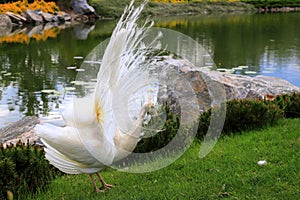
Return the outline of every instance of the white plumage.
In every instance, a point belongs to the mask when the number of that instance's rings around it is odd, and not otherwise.
[[[136,120],[131,118],[127,108],[132,94],[137,94],[153,81],[149,76],[149,67],[150,61],[145,60],[146,55],[150,48],[145,46],[142,41],[146,35],[149,28],[145,26],[150,22],[146,21],[144,26],[140,28],[137,25],[137,21],[143,8],[148,1],[143,2],[138,8],[134,9],[132,1],[125,11],[113,32],[104,54],[101,66],[98,73],[96,87],[93,94],[87,96],[82,98],[75,98],[72,103],[64,111],[63,116],[66,126],[60,127],[49,124],[43,124],[35,126],[35,131],[45,145],[46,158],[50,161],[50,163],[65,173],[74,174],[86,173],[90,175],[96,191],[103,191],[98,189],[92,175],[96,174],[102,184],[105,188],[110,188],[113,186],[106,183],[98,172],[103,168],[129,155],[135,147],[141,135],[140,127],[147,111],[151,110],[155,112],[154,102],[156,100],[152,98],[145,99],[144,104],[138,107],[133,103],[133,109],[138,110],[138,115]]]

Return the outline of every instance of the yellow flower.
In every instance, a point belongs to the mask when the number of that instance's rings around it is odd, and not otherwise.
[[[44,11],[44,12],[53,13],[60,10],[59,9],[55,2],[46,2],[43,0],[35,0],[33,3],[29,4],[27,0],[23,0],[21,1],[11,3],[1,4],[0,10],[0,14],[2,14],[8,12],[8,11],[11,12],[15,13],[20,14],[27,10],[28,9],[36,10],[40,9]]]

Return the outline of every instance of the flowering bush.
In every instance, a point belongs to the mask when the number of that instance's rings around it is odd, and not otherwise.
[[[39,9],[45,12],[52,13],[54,13],[59,10],[58,6],[53,2],[46,2],[43,0],[34,0],[34,2],[29,4],[27,0],[22,0],[20,1],[9,3],[1,4],[0,9],[0,14],[3,14],[7,12],[11,12],[15,13],[20,14],[22,13],[28,9],[35,10],[39,10]]]

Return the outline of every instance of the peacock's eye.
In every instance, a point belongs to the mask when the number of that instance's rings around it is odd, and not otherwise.
[[[96,104],[95,108],[96,116],[97,121],[102,124],[104,120],[103,115],[103,110],[101,105],[97,104]]]

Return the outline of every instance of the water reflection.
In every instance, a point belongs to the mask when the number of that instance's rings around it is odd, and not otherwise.
[[[111,31],[110,26],[94,34],[93,37],[88,37],[88,33],[96,27],[92,25],[86,25],[82,26],[78,25],[68,29],[49,29],[56,33],[55,37],[49,37],[48,31],[43,31],[44,35],[35,34],[29,35],[29,31],[21,31],[10,38],[8,36],[0,37],[0,106],[0,127],[4,127],[8,123],[16,121],[26,115],[49,116],[55,117],[64,105],[62,103],[68,101],[73,94],[72,88],[77,87],[73,82],[75,79],[83,59],[101,40],[107,38]],[[58,93],[49,92],[41,92],[46,89],[58,91]],[[105,21],[98,25],[105,25]],[[41,27],[35,27],[36,30]],[[41,38],[45,38],[46,36],[47,40]]]
[[[1,65],[0,84],[2,91],[0,102],[1,105],[8,105],[8,107],[4,110],[7,115],[1,117],[1,122],[3,123],[15,121],[24,115],[43,115],[48,113],[56,105],[60,103],[58,98],[49,98],[46,94],[39,92],[45,88],[53,88],[58,89],[62,83],[67,83],[74,79],[75,73],[64,69],[58,66],[59,60],[60,60],[58,56],[59,52],[41,42],[33,43],[21,45],[0,45],[5,49],[9,49],[9,51],[1,51],[0,61]]]
[[[77,71],[84,59],[92,49],[102,41],[109,37],[117,21],[102,21],[90,26],[81,24],[77,26],[65,29],[42,29],[45,35],[33,34],[26,38],[22,34],[27,34],[31,31],[19,30],[16,38],[0,37],[0,128],[11,122],[16,121],[25,115],[51,116],[56,117],[60,109],[65,105],[61,103],[68,101],[74,93],[72,88],[81,87],[73,82],[79,72]],[[234,72],[244,74],[248,71],[255,71],[259,74],[281,77],[300,87],[300,28],[299,23],[300,13],[280,13],[278,14],[270,14],[219,16],[192,16],[160,18],[155,18],[156,26],[174,29],[188,35],[202,44],[211,55],[218,67],[230,69],[239,66],[249,66]],[[53,90],[58,92],[45,92],[45,90]],[[18,43],[12,41],[18,40],[24,42]],[[187,48],[180,51],[188,51]],[[46,39],[41,39],[47,35]]]
[[[247,70],[259,72],[258,74],[280,77],[285,79],[300,87],[300,74],[299,70],[300,62],[300,28],[298,25],[300,17],[300,13],[275,13],[273,14],[237,15],[211,16],[207,17],[199,16],[163,19],[158,19],[158,24],[163,27],[174,28],[179,31],[192,37],[201,43],[211,54],[216,64],[220,68],[225,68],[230,69],[239,66],[248,66]],[[244,72],[237,71],[237,73],[245,74]]]

